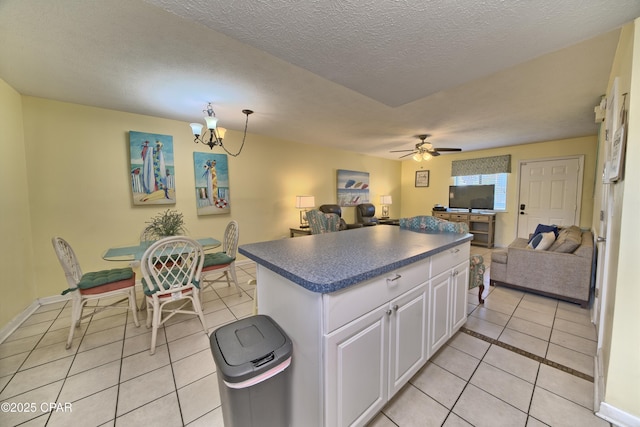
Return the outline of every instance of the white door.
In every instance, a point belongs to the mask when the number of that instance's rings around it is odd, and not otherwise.
[[[520,188],[518,206],[518,237],[527,238],[535,229],[538,224],[553,225],[574,225],[579,223],[580,216],[581,194],[583,170],[583,156],[570,158],[520,162]]]

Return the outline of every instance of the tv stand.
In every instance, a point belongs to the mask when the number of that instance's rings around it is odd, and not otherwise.
[[[494,247],[495,239],[495,213],[489,213],[473,212],[469,208],[469,212],[461,211],[454,212],[450,211],[432,211],[433,216],[446,220],[456,222],[463,222],[468,224],[470,233],[475,236],[471,242],[472,245],[488,247],[489,249]]]

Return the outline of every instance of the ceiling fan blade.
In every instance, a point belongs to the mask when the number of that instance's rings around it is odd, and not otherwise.
[[[412,149],[408,149],[404,150],[392,150],[389,152],[407,152],[411,151],[411,152],[415,150]]]
[[[429,154],[434,157],[442,155],[437,151],[433,150],[434,151],[429,151]]]
[[[436,151],[447,152],[459,152],[463,150],[460,148],[435,148],[432,150]]]
[[[410,153],[409,153],[399,157],[399,159],[410,156],[415,153],[412,153],[414,152]]]

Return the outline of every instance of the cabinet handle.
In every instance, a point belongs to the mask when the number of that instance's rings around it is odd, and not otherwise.
[[[460,273],[456,270],[455,269],[452,273],[453,278],[454,277],[458,275]]]
[[[460,249],[458,248],[454,249],[451,251],[451,252],[455,254],[457,254],[459,251],[460,253]]]
[[[387,315],[390,316],[391,316],[392,312],[391,308],[390,310],[389,308],[386,312]]]
[[[398,311],[399,307],[397,304],[393,306],[393,310],[396,312]]]
[[[392,278],[387,278],[387,284],[390,285],[395,284],[392,282],[394,282],[401,278],[402,276],[398,274],[394,274],[396,275]]]

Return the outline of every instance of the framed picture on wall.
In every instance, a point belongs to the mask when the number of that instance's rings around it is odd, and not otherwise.
[[[131,183],[134,205],[176,204],[175,186],[175,174],[172,136],[133,131],[129,131],[129,138]]]
[[[217,154],[202,152],[194,152],[195,189],[196,195],[197,211],[198,215],[207,215],[226,214],[230,213],[229,173],[228,170],[228,159],[226,154]]]
[[[350,206],[355,206],[362,203],[369,203],[369,173],[367,172],[352,171],[348,170],[337,170],[337,196],[338,204],[343,207]]]
[[[423,170],[419,171],[416,171],[415,182],[415,187],[429,187],[429,170]]]

